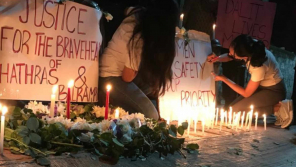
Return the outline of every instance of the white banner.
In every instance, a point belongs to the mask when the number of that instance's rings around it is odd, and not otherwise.
[[[162,118],[170,120],[180,120],[180,117],[187,117],[199,106],[203,106],[207,107],[215,105],[215,83],[214,79],[211,74],[213,70],[213,64],[206,62],[207,56],[212,52],[211,48],[210,37],[206,34],[200,32],[194,31],[189,31],[189,38],[191,39],[188,45],[186,47],[184,39],[176,38],[176,56],[172,67],[173,73],[173,81],[171,86],[167,88],[166,96],[160,97],[159,102],[160,113]]]
[[[57,3],[55,0],[19,0],[4,6],[0,6],[0,99],[39,100],[44,100],[49,101],[53,85],[58,85],[57,100],[65,100],[67,95],[67,85],[70,80],[75,81],[71,96],[73,102],[94,102],[98,100],[98,74],[99,70],[98,63],[98,55],[102,39],[99,24],[102,12],[90,7],[68,1],[62,4]]]

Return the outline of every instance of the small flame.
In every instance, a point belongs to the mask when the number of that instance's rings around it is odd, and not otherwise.
[[[68,88],[70,88],[74,86],[74,80],[70,80],[68,83]]]
[[[5,105],[2,109],[2,115],[4,116],[7,112],[7,107]]]
[[[112,85],[107,85],[107,91],[110,91],[112,87],[110,86]]]
[[[54,95],[56,93],[58,86],[56,85],[54,85],[52,89],[52,94]]]

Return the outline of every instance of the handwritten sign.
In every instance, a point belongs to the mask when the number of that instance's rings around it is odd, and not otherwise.
[[[0,99],[46,100],[50,100],[50,96],[53,85],[58,85],[58,100],[65,100],[67,95],[67,84],[70,79],[76,81],[72,90],[72,102],[94,102],[98,100],[98,55],[102,39],[99,26],[99,21],[102,15],[100,11],[94,9],[83,5],[68,1],[62,5],[53,0],[36,1],[30,0],[22,0],[17,3],[7,7],[0,7]]]
[[[186,47],[184,39],[176,38],[176,55],[172,67],[173,74],[173,78],[172,85],[168,86],[166,92],[164,96],[159,98],[159,105],[161,117],[165,118],[176,119],[187,111],[191,110],[198,105],[203,106],[209,106],[213,104],[215,100],[215,82],[211,74],[213,70],[213,64],[206,62],[206,58],[211,52],[211,47],[210,38],[207,34],[195,31],[189,31],[189,35],[191,40]]]
[[[262,40],[265,44],[268,49],[270,45],[271,34],[272,35],[273,22],[276,10],[276,4],[269,2],[264,2],[257,0],[219,0],[217,20],[216,37],[221,43],[224,48],[228,48],[232,40],[237,36],[241,34],[247,34],[257,39]]]

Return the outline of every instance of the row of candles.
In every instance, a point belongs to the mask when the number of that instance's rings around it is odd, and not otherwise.
[[[254,108],[252,104],[250,107],[251,109],[246,115],[245,111],[241,112],[233,112],[231,107],[230,106],[229,112],[225,111],[222,109],[220,109],[220,114],[218,107],[216,110],[212,107],[198,106],[198,110],[188,114],[189,117],[187,118],[188,126],[187,132],[188,136],[190,134],[190,130],[193,123],[194,129],[194,134],[195,132],[196,134],[198,121],[201,121],[202,129],[203,134],[207,126],[207,129],[214,129],[214,126],[218,126],[220,131],[222,130],[222,126],[225,125],[234,129],[237,131],[239,129],[243,129],[250,130],[252,125],[253,120],[253,116],[255,116],[255,130],[257,130],[258,114],[258,112],[253,113],[255,112],[253,110]],[[263,114],[264,130],[266,130],[266,116],[267,115]],[[178,121],[179,126],[184,120],[182,120],[180,115]],[[170,117],[167,118],[167,123],[170,124]],[[219,125],[218,125],[218,121],[219,117],[220,119]]]
[[[183,26],[183,20],[184,16],[183,12],[180,16],[180,23],[179,27],[182,28]],[[212,39],[215,39],[215,34],[216,24],[213,24],[213,32]]]

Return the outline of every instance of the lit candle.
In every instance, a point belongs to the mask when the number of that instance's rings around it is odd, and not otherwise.
[[[54,85],[52,89],[52,92],[50,106],[50,117],[54,117],[55,113],[55,96],[57,88],[58,88],[57,85]]]
[[[239,124],[241,115],[241,111],[239,111],[237,115],[236,126],[236,131],[237,131]]]
[[[244,111],[242,116],[241,119],[241,129],[243,129],[244,119],[245,115],[245,111]]]
[[[119,109],[116,109],[115,112],[115,119],[119,119]]]
[[[71,98],[71,94],[70,91],[71,93],[71,88],[72,88],[74,84],[74,80],[70,80],[68,84],[68,88],[67,101],[67,119],[70,119],[70,106]]]
[[[257,124],[258,116],[258,112],[256,112],[255,115],[255,130],[257,130]]]
[[[246,129],[248,129],[249,117],[250,113],[249,111],[246,115],[245,126]]]
[[[4,106],[2,109],[1,123],[1,127],[0,142],[1,142],[0,145],[0,154],[3,155],[3,151],[4,137],[5,120],[5,115],[7,111],[7,107]]]
[[[167,125],[171,124],[170,123],[170,118],[168,116],[167,121]]]
[[[219,109],[217,107],[216,112],[216,119],[215,126],[217,126],[218,116]]]
[[[109,96],[111,88],[111,85],[107,85],[106,98],[105,111],[105,115],[104,119],[107,120],[108,119],[109,107]]]
[[[183,26],[183,21],[184,15],[183,12],[180,16],[180,28],[184,27]]]
[[[236,117],[234,116],[236,116],[236,112],[233,113],[233,118],[231,126],[232,126],[232,130],[233,128],[234,127],[236,122],[235,121]]]
[[[254,108],[252,104],[250,107],[251,109],[249,118],[249,122],[248,129],[251,129],[252,122],[253,114],[253,108]]]
[[[231,120],[232,122],[232,107],[230,107],[229,116],[229,123],[227,124],[231,125],[232,124]]]
[[[264,127],[264,130],[266,130],[266,114],[263,114]]]
[[[211,38],[215,39],[215,32],[216,24],[213,24],[213,37]]]
[[[202,123],[202,133],[204,133],[205,125],[205,120],[203,118]]]
[[[227,125],[227,111],[224,111],[225,123],[226,127]]]
[[[220,132],[222,128],[222,124],[224,121],[223,122],[224,118],[224,110],[222,108],[220,111]]]

